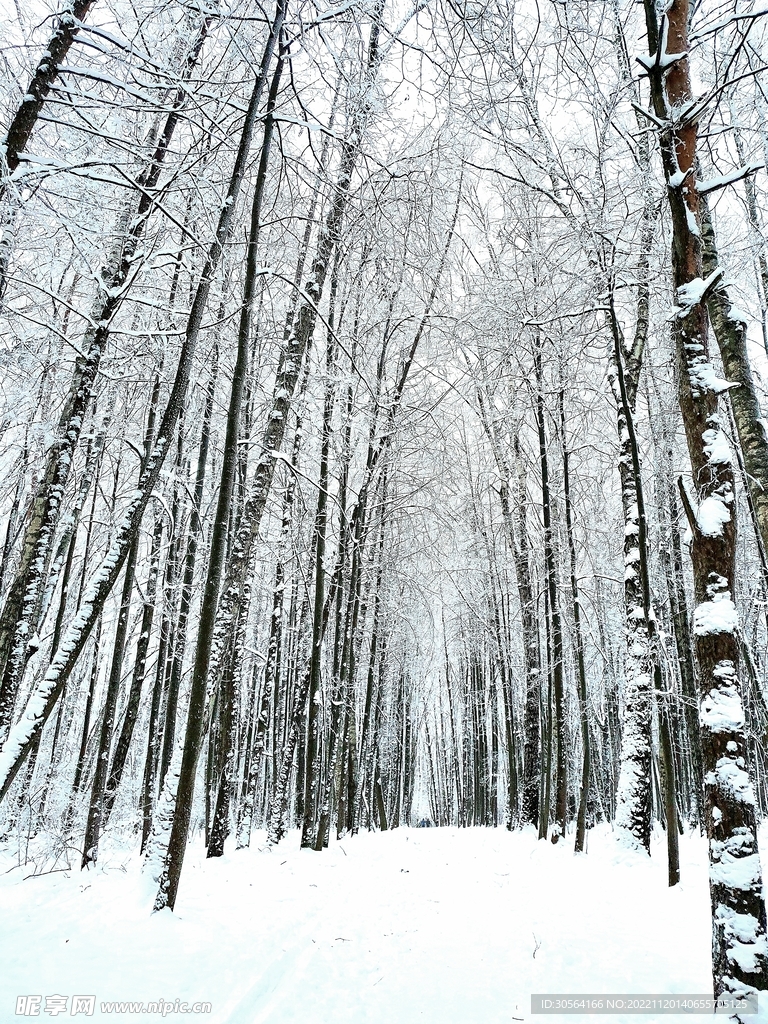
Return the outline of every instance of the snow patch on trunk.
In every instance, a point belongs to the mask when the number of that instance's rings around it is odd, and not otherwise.
[[[735,632],[738,624],[738,614],[730,592],[726,590],[719,594],[715,594],[712,600],[703,601],[694,609],[694,616],[693,631],[696,636],[703,636]]]

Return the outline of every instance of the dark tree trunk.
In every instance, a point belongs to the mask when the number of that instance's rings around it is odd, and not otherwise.
[[[552,653],[552,666],[551,673],[554,702],[554,721],[550,733],[550,742],[554,744],[555,768],[555,785],[554,825],[551,837],[553,844],[565,836],[567,820],[567,779],[564,692],[563,639],[559,603],[557,569],[554,548],[554,533],[552,521],[548,450],[545,421],[545,410],[543,385],[541,339],[536,340],[534,355],[536,383],[536,416],[540,457],[544,537],[544,561],[551,627]]]
[[[208,566],[200,614],[183,754],[177,786],[175,806],[166,860],[155,904],[155,910],[174,906],[187,842],[197,764],[203,736],[205,698],[220,588],[224,567],[228,524],[236,469],[242,399],[247,373],[252,309],[257,271],[256,260],[260,227],[260,219],[274,118],[268,115],[265,125],[259,170],[253,198],[244,290],[238,336],[237,356],[232,379],[218,501],[211,537]],[[285,15],[285,0],[279,0],[252,98],[254,113],[270,66],[274,49],[280,36]],[[269,99],[271,115],[282,68],[280,57],[273,76]],[[229,624],[236,629],[236,619]]]

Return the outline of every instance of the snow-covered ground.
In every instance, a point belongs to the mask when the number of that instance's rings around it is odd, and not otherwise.
[[[107,848],[97,868],[29,876],[35,866],[15,867],[7,858],[0,869],[0,1022],[14,1021],[17,996],[41,996],[39,1018],[47,1021],[45,997],[68,996],[66,1019],[71,1019],[73,996],[95,995],[94,1020],[162,1020],[161,1014],[104,1013],[99,1004],[109,1001],[211,1003],[210,1014],[166,1013],[165,1020],[197,1020],[220,1024],[369,1024],[509,1024],[514,1020],[597,1024],[708,1019],[700,1016],[531,1016],[531,993],[708,993],[710,934],[705,842],[696,835],[682,840],[682,885],[667,889],[664,838],[656,836],[651,860],[618,849],[607,826],[591,831],[587,856],[574,857],[571,841],[558,847],[536,842],[533,830],[511,834],[502,829],[405,829],[347,838],[321,854],[299,850],[297,833],[270,850],[257,832],[252,848],[209,861],[198,843],[187,854],[176,913],[148,914],[147,889],[137,856]]]

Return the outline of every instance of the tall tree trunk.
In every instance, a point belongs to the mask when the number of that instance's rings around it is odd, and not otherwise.
[[[583,638],[581,624],[581,605],[579,595],[576,546],[574,534],[570,485],[570,455],[567,442],[564,400],[564,389],[559,392],[561,441],[563,454],[563,466],[565,521],[569,552],[571,589],[573,605],[574,634],[577,668],[577,689],[582,738],[582,770],[575,839],[575,852],[585,852],[587,806],[590,784],[591,752],[588,707],[588,697]]]
[[[520,451],[519,437],[515,436],[516,480],[513,519],[516,544],[513,550],[521,611],[526,680],[525,701],[525,733],[522,823],[539,826],[539,787],[541,775],[540,734],[539,713],[542,681],[538,621],[531,571],[526,513],[527,503],[527,491],[525,471]]]
[[[283,65],[282,54],[278,59],[270,90],[260,161],[252,204],[243,298],[238,335],[237,356],[232,379],[218,501],[212,530],[207,573],[200,614],[183,753],[176,790],[175,806],[166,860],[155,903],[155,910],[174,906],[187,842],[197,765],[203,734],[206,689],[227,540],[227,531],[236,469],[242,400],[247,374],[252,310],[257,272],[256,260],[261,222],[261,213],[274,120],[272,116]],[[280,0],[262,63],[260,81],[266,77],[274,48],[280,36],[285,15],[285,0]],[[230,624],[236,630],[237,623],[234,619]]]
[[[649,563],[648,527],[638,444],[635,430],[633,409],[624,369],[625,356],[621,350],[621,332],[611,294],[609,303],[614,339],[614,352],[619,406],[623,423],[623,446],[630,459],[627,476],[635,501],[630,513],[637,525],[636,535],[632,534],[633,560],[628,562],[624,580],[631,572],[634,576],[632,594],[639,595],[641,603],[633,609],[631,622],[642,623],[642,633],[638,635],[637,625],[633,639],[636,649],[629,651],[630,660],[640,657],[639,671],[628,683],[627,703],[632,702],[625,716],[625,731],[622,741],[622,763],[619,787],[619,809],[616,823],[637,843],[650,850],[650,773],[653,768],[651,742],[652,684],[659,699],[659,726],[664,767],[665,801],[668,852],[669,884],[674,886],[679,880],[679,857],[677,827],[675,772],[669,713],[664,693],[656,615],[652,605]],[[643,775],[646,754],[650,761],[648,777]]]
[[[736,579],[736,530],[734,480],[728,444],[718,414],[719,384],[709,359],[706,297],[719,276],[717,271],[705,279],[698,193],[695,186],[697,127],[688,60],[688,0],[671,0],[659,27],[654,0],[644,0],[650,53],[646,61],[655,116],[667,125],[660,138],[673,230],[672,268],[678,306],[673,323],[679,374],[679,398],[694,480],[698,490],[698,510],[687,509],[693,537],[691,547],[695,592],[694,639],[700,674],[701,732],[705,778],[705,811],[709,844],[713,937],[713,978],[715,995],[753,993],[768,990],[768,957],[766,953],[766,911],[763,896],[753,789],[747,765],[748,754],[739,673],[738,617],[733,598]]]
[[[565,836],[567,820],[567,792],[563,646],[552,518],[547,440],[546,433],[542,364],[541,339],[537,337],[534,352],[536,387],[536,404],[535,408],[540,455],[544,538],[544,553],[546,584],[548,593],[552,636],[552,681],[554,701],[554,727],[550,732],[550,739],[554,744],[556,770],[555,786],[554,824],[551,837],[553,844]]]
[[[316,821],[320,789],[319,766],[319,739],[321,703],[322,699],[320,690],[325,594],[325,557],[328,516],[327,512],[329,477],[329,463],[332,421],[335,395],[332,377],[335,369],[337,344],[334,327],[335,306],[338,278],[338,259],[332,273],[326,350],[325,383],[317,503],[313,532],[315,544],[315,576],[311,649],[309,672],[308,728],[304,788],[304,809],[301,840],[302,848],[321,849],[324,838],[324,821]]]

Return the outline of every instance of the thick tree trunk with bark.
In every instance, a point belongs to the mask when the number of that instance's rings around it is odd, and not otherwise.
[[[620,772],[618,783],[616,821],[618,827],[631,844],[650,852],[651,818],[651,728],[653,717],[653,654],[644,598],[642,561],[647,557],[646,521],[641,521],[642,499],[637,496],[643,482],[638,478],[639,466],[633,446],[633,415],[638,385],[642,354],[622,352],[622,337],[616,317],[611,316],[614,335],[614,371],[623,378],[623,389],[616,385],[617,419],[620,442],[619,470],[624,518],[624,595],[627,650],[625,664],[626,679],[622,728]]]
[[[688,0],[672,0],[659,26],[653,0],[644,0],[651,55],[644,62],[648,70],[655,116],[664,122],[660,137],[673,229],[672,269],[677,302],[673,323],[679,374],[679,398],[699,508],[687,507],[692,534],[691,552],[694,577],[694,641],[699,668],[701,739],[703,752],[705,811],[709,844],[713,937],[713,977],[715,994],[742,994],[768,990],[768,951],[753,789],[749,774],[739,667],[738,618],[733,598],[736,579],[736,529],[734,479],[729,449],[718,412],[718,395],[726,385],[716,377],[709,355],[706,300],[720,274],[704,275],[699,196],[696,187],[697,124],[687,56],[689,9]]]

